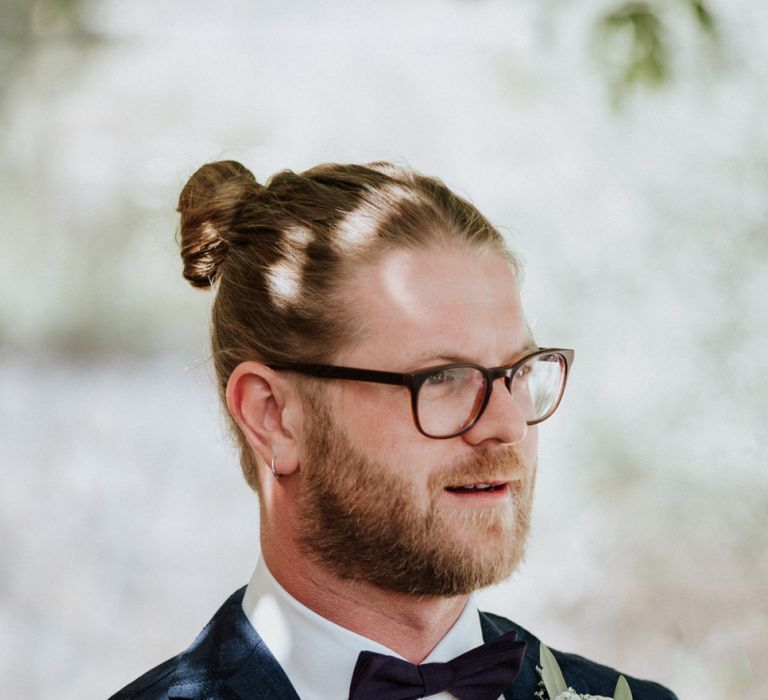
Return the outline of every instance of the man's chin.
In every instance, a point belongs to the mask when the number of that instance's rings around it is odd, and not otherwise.
[[[502,582],[514,572],[523,559],[528,531],[526,522],[520,523],[513,508],[489,508],[491,509],[451,512],[443,522],[442,545],[441,550],[444,567],[455,572],[451,578],[456,586],[455,594],[466,593]]]
[[[521,531],[521,525],[518,521],[520,512],[518,504],[509,498],[480,501],[480,497],[471,501],[467,499],[450,494],[443,498],[438,508],[440,521],[443,529],[452,531],[453,538],[458,540],[465,539],[468,544],[477,545],[477,539],[481,537],[495,539],[512,539]]]

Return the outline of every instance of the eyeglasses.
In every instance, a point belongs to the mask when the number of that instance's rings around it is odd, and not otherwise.
[[[275,371],[292,371],[319,378],[350,380],[405,386],[410,390],[413,419],[418,430],[427,437],[441,439],[456,437],[470,430],[478,421],[489,403],[494,381],[501,378],[527,424],[534,425],[551,416],[559,405],[575,351],[567,349],[541,348],[506,367],[487,368],[472,363],[448,364],[430,367],[411,373],[399,373],[322,364],[308,364],[290,363],[268,365]]]

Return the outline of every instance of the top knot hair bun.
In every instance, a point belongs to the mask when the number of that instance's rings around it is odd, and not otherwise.
[[[177,209],[181,216],[180,229],[181,256],[184,264],[183,276],[194,286],[204,288],[210,287],[216,279],[221,265],[225,259],[233,237],[233,229],[236,225],[244,202],[261,188],[250,171],[237,161],[220,161],[203,165],[191,176],[180,194]]]

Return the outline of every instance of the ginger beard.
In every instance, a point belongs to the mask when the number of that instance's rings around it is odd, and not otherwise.
[[[512,448],[479,454],[475,459],[434,473],[428,481],[429,506],[420,507],[413,491],[415,485],[383,463],[370,459],[353,446],[327,410],[317,401],[309,401],[307,441],[302,462],[302,493],[299,508],[299,543],[305,553],[340,578],[365,581],[392,592],[429,596],[452,596],[469,593],[507,578],[522,560],[529,528],[536,466],[526,467]],[[507,478],[520,481],[512,488],[510,501],[495,507],[464,509],[441,507],[445,487]]]

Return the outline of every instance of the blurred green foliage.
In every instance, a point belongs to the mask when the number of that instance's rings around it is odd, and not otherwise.
[[[0,105],[15,79],[24,79],[26,65],[35,56],[37,49],[54,41],[76,45],[81,47],[96,42],[98,38],[87,26],[85,19],[88,10],[92,5],[92,0],[1,0],[0,5]]]
[[[89,0],[5,0],[0,5],[0,33],[4,44],[8,43],[18,45],[32,43],[37,39],[53,33],[75,35],[82,34],[84,30],[83,18],[87,7],[91,4]]]
[[[658,88],[670,82],[673,75],[673,64],[669,38],[671,21],[670,10],[675,9],[675,4],[656,2],[643,2],[632,0],[610,8],[596,18],[595,31],[595,46],[598,57],[608,74],[609,87],[614,104],[620,104],[631,91],[641,86]],[[682,9],[698,31],[713,41],[717,41],[719,37],[716,19],[707,2],[703,0],[678,0],[677,9]]]
[[[658,88],[671,82],[673,75],[673,53],[670,43],[671,10],[682,10],[699,32],[715,42],[719,38],[717,22],[708,0],[678,0],[672,2],[630,0],[613,4],[595,18],[594,44],[601,68],[605,71],[613,104],[620,104],[629,93],[641,86]],[[22,64],[41,43],[56,40],[84,46],[99,40],[89,29],[85,20],[89,9],[99,0],[4,0],[0,5],[0,101],[14,77],[20,77]],[[558,9],[554,6],[547,11],[557,13]]]

